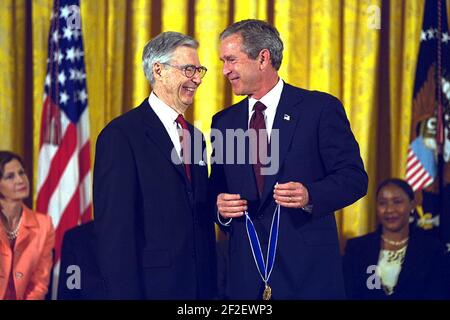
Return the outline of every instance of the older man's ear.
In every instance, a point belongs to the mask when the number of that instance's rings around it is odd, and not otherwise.
[[[162,65],[160,63],[156,62],[157,63],[154,63],[152,67],[153,69],[153,73],[155,80],[156,78],[160,79],[161,77]]]

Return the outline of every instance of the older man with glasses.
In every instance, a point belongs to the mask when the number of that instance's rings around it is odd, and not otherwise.
[[[94,174],[94,196],[96,251],[100,272],[103,279],[108,299],[209,299],[215,296],[216,274],[214,223],[207,204],[207,172],[206,159],[202,158],[205,145],[202,134],[184,119],[184,114],[193,101],[195,93],[208,69],[200,65],[197,49],[199,42],[188,36],[174,32],[163,32],[146,44],[143,53],[143,66],[145,74],[152,87],[151,95],[144,100],[140,106],[115,119],[104,128],[97,141]],[[195,149],[190,137],[201,137],[202,150]]]

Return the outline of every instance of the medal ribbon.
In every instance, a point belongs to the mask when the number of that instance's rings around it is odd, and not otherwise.
[[[249,240],[250,245],[255,262],[259,273],[266,286],[270,277],[271,273],[273,269],[275,259],[277,247],[279,226],[280,214],[280,205],[277,205],[273,216],[270,232],[269,242],[268,246],[266,264],[264,261],[263,255],[259,239],[253,223],[248,213],[249,212],[245,212],[247,233]]]

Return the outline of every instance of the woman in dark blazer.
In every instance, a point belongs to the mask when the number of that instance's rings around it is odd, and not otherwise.
[[[450,299],[450,258],[445,253],[444,245],[436,239],[425,234],[421,231],[410,228],[408,219],[415,209],[414,193],[408,183],[399,179],[388,179],[381,183],[377,190],[377,216],[381,224],[375,232],[348,241],[344,257],[344,270],[347,298],[352,299],[371,300]]]

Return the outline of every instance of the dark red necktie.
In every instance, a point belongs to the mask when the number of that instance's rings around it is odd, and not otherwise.
[[[183,139],[184,131],[189,132],[189,129],[186,121],[183,116],[183,115],[179,114],[175,121],[180,125],[183,130],[183,132],[179,135],[180,139],[181,147],[181,152],[184,165],[187,178],[188,178],[189,182],[193,182],[191,181],[190,160],[190,151],[189,146],[188,139]]]
[[[256,132],[256,141],[252,141],[255,139],[251,139],[250,144],[252,159],[253,167],[257,185],[260,197],[262,196],[264,185],[264,178],[261,174],[261,169],[262,165],[261,163],[260,154],[267,155],[267,134],[263,111],[267,108],[265,105],[258,100],[253,107],[254,112],[250,120],[249,127],[250,129],[254,129]]]

